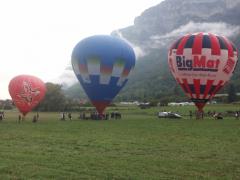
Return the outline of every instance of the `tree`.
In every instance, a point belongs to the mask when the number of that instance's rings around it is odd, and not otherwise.
[[[235,89],[235,86],[231,83],[228,88],[228,102],[231,103],[235,101],[237,101],[237,97]]]
[[[14,105],[12,101],[13,100],[8,99],[6,100],[0,100],[0,109],[4,110],[8,110],[13,109]]]
[[[36,109],[43,111],[61,111],[65,110],[66,107],[65,107],[67,99],[66,98],[62,90],[62,86],[58,84],[50,83],[46,83],[46,90],[47,88],[46,94],[44,99]]]

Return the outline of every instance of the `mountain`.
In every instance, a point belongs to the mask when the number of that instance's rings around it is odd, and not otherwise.
[[[170,45],[179,37],[187,33],[200,32],[210,32],[227,36],[229,38],[239,47],[240,45],[240,0],[173,0],[166,0],[161,3],[144,11],[140,16],[135,18],[134,25],[121,29],[113,31],[112,35],[121,37],[129,42],[133,47],[138,59],[134,70],[130,76],[129,81],[117,97],[117,100],[138,100],[161,99],[179,96],[184,97],[182,91],[173,78],[168,69],[167,60],[167,52]],[[239,81],[240,69],[239,64],[231,81],[235,84],[237,91],[240,91],[240,83]],[[76,87],[80,87],[75,85],[66,92],[69,96],[74,97],[78,95],[72,92],[76,91]]]
[[[173,39],[189,32],[206,31],[210,30],[219,34],[223,34],[229,37],[233,35],[233,33],[238,32],[239,34],[239,28],[240,27],[236,28],[240,23],[239,19],[240,15],[240,0],[180,0],[165,0],[160,4],[145,11],[139,17],[135,18],[134,25],[117,31],[113,32],[114,35],[119,35],[126,39],[148,53],[152,51],[148,50],[159,48],[166,48]],[[233,29],[231,32],[229,28]]]

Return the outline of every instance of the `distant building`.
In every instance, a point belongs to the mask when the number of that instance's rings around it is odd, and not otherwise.
[[[168,106],[183,106],[190,105],[194,105],[194,103],[192,102],[178,102],[180,103],[174,102],[170,102],[169,104],[168,102]]]
[[[137,107],[140,103],[137,101],[133,101],[135,102],[120,102],[120,105],[137,105]]]

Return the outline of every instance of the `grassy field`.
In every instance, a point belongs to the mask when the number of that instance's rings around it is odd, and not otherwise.
[[[123,114],[122,120],[104,120],[100,121],[86,120],[78,120],[78,114],[73,114],[73,121],[59,121],[59,113],[40,113],[40,121],[37,123],[30,122],[33,114],[29,114],[23,123],[17,123],[17,112],[12,111],[6,112],[6,118],[0,124],[0,179],[139,179],[240,179],[240,120],[237,120],[233,117],[226,117],[222,120],[214,120],[211,118],[206,118],[202,120],[189,119],[187,111],[195,109],[191,106],[188,107],[175,107],[153,108],[141,110],[134,107],[124,107],[119,109]],[[178,112],[187,116],[180,120],[164,119],[158,119],[156,113],[163,109]],[[240,107],[227,105],[217,105],[213,106],[208,106],[206,110],[224,111],[231,110],[239,110]]]

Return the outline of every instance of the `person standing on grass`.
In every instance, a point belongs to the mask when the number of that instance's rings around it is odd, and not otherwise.
[[[1,111],[0,114],[1,121],[2,120],[4,119],[4,111]]]
[[[65,120],[65,114],[66,113],[62,112],[60,114],[60,120]]]
[[[37,122],[37,116],[35,115],[34,114],[32,122],[35,123]]]
[[[69,111],[68,116],[69,120],[72,120],[72,116],[70,112]]]
[[[19,113],[18,118],[18,123],[20,123],[22,121],[22,117]]]
[[[235,117],[238,121],[240,113],[239,111],[238,111],[236,111],[235,116]]]
[[[189,114],[190,119],[192,119],[192,115],[193,115],[192,111],[190,109]]]

